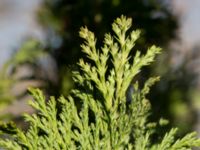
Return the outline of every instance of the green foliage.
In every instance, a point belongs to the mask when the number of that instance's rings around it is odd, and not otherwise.
[[[32,66],[37,65],[39,57],[40,57],[46,54],[45,53],[42,49],[41,45],[37,41],[33,40],[28,40],[30,41],[25,42],[19,50],[15,53],[11,57],[2,67],[0,71],[0,117],[2,117],[1,120],[3,118],[1,113],[2,113],[4,109],[5,109],[10,105],[16,100],[20,97],[24,96],[26,93],[26,91],[23,93],[14,94],[16,89],[15,88],[16,85],[23,81],[28,81],[30,77],[28,76],[23,76],[21,72],[21,76],[17,77],[17,74],[20,74],[20,72],[17,70],[21,67],[26,64],[31,64]],[[4,112],[3,115],[5,115]]]
[[[41,48],[41,44],[38,41],[34,40],[28,40],[30,41],[26,41],[22,46],[11,58],[7,63],[7,65],[16,65],[14,66],[21,65],[27,63],[35,64],[38,61],[36,61],[40,56],[45,54],[45,51],[44,53],[42,46]]]
[[[57,95],[64,94],[63,90],[64,91],[68,91],[69,87],[73,87],[70,85],[71,77],[66,78],[66,75],[69,70],[66,70],[66,67],[70,66],[71,67],[82,57],[82,53],[79,48],[80,40],[77,34],[78,30],[80,26],[85,25],[96,32],[95,37],[101,40],[104,38],[104,33],[109,31],[110,27],[110,23],[113,19],[122,14],[128,15],[129,17],[134,18],[134,27],[141,29],[142,38],[139,39],[135,48],[141,50],[141,53],[145,53],[147,48],[153,43],[160,46],[165,46],[174,38],[176,34],[177,24],[176,18],[173,14],[168,8],[170,8],[171,1],[166,2],[155,0],[95,0],[97,1],[87,0],[43,0],[41,7],[38,11],[38,19],[41,24],[44,28],[47,34],[46,50],[50,53],[56,64],[58,68],[58,86],[52,86],[48,87],[48,90],[54,91],[53,95]],[[68,84],[64,90],[62,89],[66,86],[62,86],[67,79],[69,81],[65,84]],[[100,45],[100,42],[97,42],[97,45]]]
[[[14,96],[12,96],[11,91],[11,89],[15,81],[11,76],[7,75],[7,74],[4,70],[3,68],[1,71],[0,69],[0,110],[9,104],[14,98]]]
[[[15,134],[5,135],[6,139],[1,138],[0,143],[2,148],[13,150],[19,150],[26,149],[30,150],[43,149],[95,149],[122,150],[126,149],[143,150],[188,150],[195,146],[200,146],[200,140],[195,137],[195,133],[188,134],[182,138],[176,140],[177,129],[171,129],[162,139],[161,135],[155,139],[154,134],[159,123],[165,125],[166,121],[162,119],[157,123],[149,122],[149,118],[151,106],[146,96],[149,92],[150,88],[159,78],[150,78],[140,90],[138,82],[133,84],[134,90],[130,104],[127,101],[127,91],[133,79],[140,71],[142,67],[148,65],[153,62],[156,54],[160,53],[161,49],[155,46],[150,47],[145,55],[140,54],[138,50],[132,60],[130,52],[134,46],[136,41],[139,37],[140,31],[132,31],[127,36],[127,31],[131,28],[132,21],[123,16],[116,19],[112,26],[115,35],[107,34],[105,36],[104,45],[100,50],[96,49],[96,40],[94,34],[85,27],[81,28],[80,35],[86,41],[81,45],[83,52],[88,56],[88,61],[81,59],[78,64],[79,64],[81,71],[74,72],[74,81],[81,87],[85,87],[85,90],[80,90],[76,87],[67,98],[60,97],[57,103],[53,96],[47,103],[44,94],[38,89],[30,89],[35,101],[30,101],[30,105],[39,112],[31,115],[26,114],[25,119],[31,124],[26,133],[19,129],[13,130],[13,125],[10,130]],[[1,129],[3,134],[10,133],[9,126],[4,125]],[[81,106],[79,108],[74,101],[78,98]],[[108,69],[108,63],[112,63],[112,67]]]

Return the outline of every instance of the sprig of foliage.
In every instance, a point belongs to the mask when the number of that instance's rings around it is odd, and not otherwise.
[[[144,85],[142,89],[139,89],[138,82],[133,83],[134,90],[130,104],[127,103],[127,91],[133,79],[140,71],[142,67],[148,65],[154,61],[156,54],[160,53],[161,49],[155,46],[150,47],[144,56],[138,50],[132,60],[130,52],[133,48],[138,37],[139,39],[140,30],[131,31],[129,35],[126,35],[132,24],[132,20],[122,16],[115,20],[112,26],[115,35],[107,34],[105,36],[104,45],[100,50],[96,49],[96,40],[94,34],[85,27],[81,28],[80,35],[86,41],[81,46],[83,51],[87,56],[89,60],[88,62],[82,59],[77,63],[80,67],[81,71],[74,72],[74,81],[81,87],[86,89],[78,88],[74,89],[71,94],[66,98],[60,97],[57,104],[53,96],[46,104],[46,99],[43,93],[38,89],[30,89],[35,101],[30,101],[30,105],[39,112],[31,115],[26,114],[25,119],[31,124],[26,133],[19,129],[14,130],[15,134],[5,139],[0,139],[0,146],[6,149],[15,150],[22,150],[26,149],[30,150],[57,149],[88,149],[131,150],[177,150],[190,149],[194,146],[200,146],[200,140],[195,137],[196,133],[191,133],[182,138],[176,140],[177,129],[171,129],[163,138],[158,137],[163,140],[152,141],[153,136],[158,123],[149,122],[148,117],[150,115],[151,107],[150,103],[146,98],[150,88],[159,78],[150,78]],[[7,126],[1,129],[3,134],[10,133]],[[77,107],[74,100],[79,98],[81,107]],[[166,123],[162,118],[159,123]],[[112,63],[111,67],[107,68],[109,63]]]

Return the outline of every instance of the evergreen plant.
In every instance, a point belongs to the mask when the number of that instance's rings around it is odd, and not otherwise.
[[[163,136],[158,134],[155,138],[155,132],[158,126],[167,123],[162,119],[157,123],[149,121],[149,116],[151,112],[151,106],[146,96],[149,92],[150,88],[155,82],[159,80],[159,77],[154,77],[147,80],[143,86],[143,88],[139,88],[139,82],[132,83],[133,78],[139,73],[143,66],[147,66],[154,61],[156,55],[160,53],[161,49],[155,46],[150,47],[143,56],[138,49],[133,59],[130,53],[140,35],[140,30],[127,31],[131,28],[132,23],[131,19],[122,16],[116,19],[112,25],[113,31],[115,35],[107,34],[106,33],[103,46],[99,51],[96,47],[96,40],[94,34],[85,27],[80,28],[80,36],[86,41],[81,46],[82,50],[87,56],[89,60],[80,59],[79,63],[80,71],[74,71],[73,76],[74,82],[78,85],[67,98],[61,97],[56,101],[53,96],[47,102],[43,93],[38,89],[29,89],[35,101],[30,101],[30,105],[38,111],[32,115],[26,114],[25,119],[30,125],[26,132],[16,127],[12,124],[2,124],[0,128],[2,136],[0,140],[0,147],[10,150],[54,150],[76,149],[91,150],[95,149],[110,150],[188,150],[200,146],[200,140],[196,137],[196,133],[190,133],[179,139],[176,138],[177,128],[173,128]],[[127,93],[129,91],[131,84],[134,90],[131,94],[131,100],[127,102]],[[77,98],[80,102],[78,107],[76,102]],[[108,69],[108,63],[112,65]]]

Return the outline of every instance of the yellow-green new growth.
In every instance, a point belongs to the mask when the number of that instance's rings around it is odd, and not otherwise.
[[[74,80],[79,88],[74,89],[67,98],[60,97],[57,103],[53,97],[46,103],[46,99],[39,89],[30,89],[35,100],[30,102],[31,106],[37,110],[38,114],[29,115],[25,115],[25,119],[30,123],[29,129],[25,132],[19,129],[13,129],[8,125],[0,126],[1,134],[4,135],[0,140],[0,148],[12,150],[71,150],[75,149],[88,150],[174,150],[188,150],[195,146],[200,146],[200,140],[195,137],[195,133],[191,133],[180,139],[176,140],[175,135],[178,129],[172,129],[162,138],[161,136],[152,142],[152,139],[158,123],[152,123],[147,120],[151,110],[150,102],[145,97],[149,93],[150,87],[160,78],[150,78],[144,85],[142,89],[138,89],[138,82],[133,84],[134,90],[130,104],[127,104],[127,91],[133,79],[140,71],[142,67],[150,64],[161,49],[155,46],[150,47],[144,55],[137,51],[135,56],[131,56],[130,53],[134,48],[135,43],[140,34],[139,30],[127,32],[131,27],[132,23],[131,19],[127,19],[124,15],[115,20],[112,26],[115,35],[107,34],[105,36],[103,47],[96,49],[96,40],[94,34],[85,27],[81,28],[80,35],[85,41],[81,46],[83,51],[87,56],[89,61],[81,59],[78,64],[81,70],[73,73]],[[165,124],[165,120],[161,119],[158,124]],[[79,108],[74,102],[79,99]],[[8,133],[12,133],[10,136]]]

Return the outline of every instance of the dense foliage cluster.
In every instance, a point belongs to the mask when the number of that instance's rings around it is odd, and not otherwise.
[[[40,8],[38,12],[38,19],[41,24],[44,28],[47,34],[46,45],[46,49],[55,61],[55,63],[58,69],[58,84],[52,84],[48,89],[49,93],[52,95],[57,95],[61,94],[66,95],[69,93],[69,88],[72,84],[69,75],[69,67],[73,67],[75,63],[79,60],[79,58],[83,57],[79,47],[80,39],[77,34],[78,30],[83,24],[87,26],[92,30],[95,31],[95,37],[98,38],[97,45],[101,45],[100,41],[104,38],[104,33],[110,31],[110,22],[114,19],[122,14],[124,14],[134,19],[134,28],[140,28],[142,36],[137,42],[136,49],[140,49],[141,53],[145,53],[148,46],[155,44],[161,46],[167,46],[170,41],[174,38],[176,34],[176,30],[178,26],[176,17],[169,8],[171,7],[171,2],[167,2],[168,4],[162,2],[157,0],[136,0],[132,1],[128,0],[96,0],[98,1],[84,0],[80,1],[76,0],[43,0]],[[154,72],[154,69],[151,69],[150,72]]]
[[[11,124],[5,124],[0,126],[2,137],[0,140],[0,147],[7,149],[14,150],[26,149],[31,150],[42,149],[94,149],[133,150],[183,150],[190,149],[195,146],[200,146],[200,140],[195,137],[195,133],[188,134],[182,138],[176,140],[177,128],[172,129],[162,137],[152,138],[158,125],[166,122],[162,119],[157,123],[149,122],[149,118],[151,106],[145,95],[149,94],[150,87],[160,78],[156,77],[148,79],[141,89],[138,82],[132,83],[133,78],[138,74],[143,66],[146,66],[153,62],[156,54],[160,53],[161,49],[155,46],[150,47],[144,55],[138,50],[133,58],[130,54],[140,34],[140,30],[128,31],[132,24],[132,20],[122,16],[117,18],[112,25],[114,36],[109,33],[105,35],[104,44],[101,49],[96,49],[96,40],[94,34],[85,27],[81,28],[80,35],[85,41],[81,46],[83,51],[88,57],[87,61],[82,59],[79,62],[80,71],[74,71],[73,76],[74,80],[78,86],[71,93],[67,98],[60,97],[57,102],[53,96],[47,103],[44,94],[38,89],[30,89],[35,101],[30,101],[30,105],[37,110],[37,113],[30,115],[26,114],[25,118],[30,124],[29,129],[25,132],[15,127]],[[127,101],[127,94],[131,94],[131,100]],[[134,92],[126,94],[131,91],[130,87],[134,88]],[[108,68],[108,63],[112,63],[111,67]],[[75,102],[79,99],[79,105]]]

